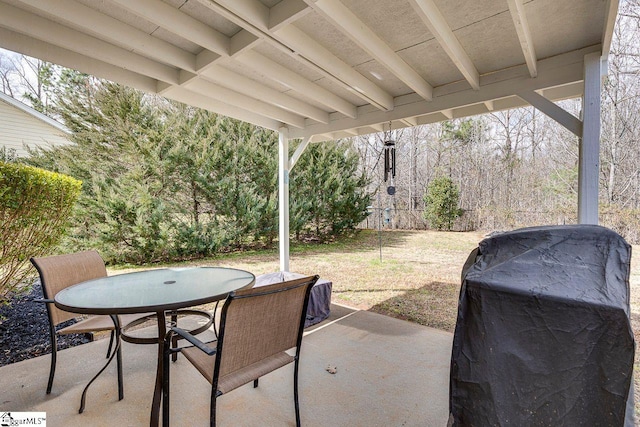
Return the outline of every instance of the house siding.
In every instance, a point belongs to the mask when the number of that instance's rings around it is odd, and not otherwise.
[[[4,146],[8,149],[15,149],[18,156],[26,156],[27,152],[24,148],[25,143],[30,148],[40,147],[45,148],[70,143],[63,131],[1,100],[0,101],[0,146]]]

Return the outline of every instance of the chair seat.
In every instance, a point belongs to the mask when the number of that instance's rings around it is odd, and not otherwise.
[[[218,383],[218,391],[221,393],[226,393],[235,389],[294,361],[295,358],[285,352],[281,352],[232,373],[219,378]],[[183,348],[181,352],[198,370],[210,383],[212,383],[215,363],[215,355],[209,356],[195,347]]]
[[[97,316],[91,316],[64,328],[56,332],[59,334],[67,334],[84,333],[104,331],[110,331],[114,329],[114,324],[110,316],[104,315],[99,315]],[[119,317],[122,328],[123,327],[132,322],[151,313],[145,313],[141,314],[130,314],[120,315]]]

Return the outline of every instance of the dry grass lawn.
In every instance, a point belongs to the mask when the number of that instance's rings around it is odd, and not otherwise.
[[[305,274],[317,274],[333,282],[332,301],[360,309],[368,309],[452,332],[455,323],[461,268],[469,253],[484,236],[480,233],[466,233],[423,231],[383,231],[380,236],[376,231],[364,230],[354,236],[336,243],[321,245],[295,245],[291,247],[290,271]],[[216,258],[187,263],[185,265],[211,265],[233,267],[250,271],[257,275],[280,270],[277,249],[266,252],[224,255]],[[109,273],[127,272],[134,269],[118,269]],[[382,241],[382,252],[379,245]]]

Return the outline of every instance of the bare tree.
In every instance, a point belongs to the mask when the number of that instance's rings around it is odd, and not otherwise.
[[[1,89],[3,93],[13,98],[15,97],[15,93],[18,83],[14,76],[17,72],[14,55],[7,51],[0,51],[0,79]]]
[[[640,96],[640,27],[640,4],[637,0],[622,3],[620,12],[612,44],[611,54],[609,58],[609,74],[604,85],[602,116],[603,127],[602,140],[602,183],[608,205],[617,204],[638,208],[638,164],[639,158],[636,147],[640,136],[639,126]]]
[[[51,114],[52,102],[55,96],[54,90],[59,77],[61,68],[45,61],[6,51],[0,51],[0,81],[3,93],[30,105],[35,109],[46,114]]]

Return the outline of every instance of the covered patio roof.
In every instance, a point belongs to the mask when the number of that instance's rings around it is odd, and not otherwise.
[[[608,54],[618,4],[617,0],[482,0],[470,2],[459,0],[123,0],[0,0],[0,46],[25,54],[275,130],[288,126],[290,138],[333,139],[388,129],[428,123],[525,105],[522,93],[536,91],[550,101],[583,95],[583,57],[589,53]]]
[[[600,85],[610,47],[619,1],[615,0],[304,0],[0,0],[0,46],[77,70],[280,132],[280,229],[281,259],[288,260],[288,174],[309,142],[361,135],[532,104],[580,138],[578,219],[582,223],[597,223],[600,120]],[[551,101],[583,96],[582,118],[574,117]],[[303,139],[292,159],[288,158],[288,140]],[[288,270],[288,261],[281,268]]]

